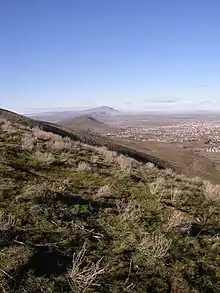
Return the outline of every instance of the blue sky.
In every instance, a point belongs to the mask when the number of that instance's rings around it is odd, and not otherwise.
[[[35,112],[43,108],[92,107],[100,105],[107,105],[126,110],[147,110],[210,109],[220,109],[220,20],[219,16],[220,6],[220,0],[108,0],[3,0],[0,4],[0,106],[20,112]]]

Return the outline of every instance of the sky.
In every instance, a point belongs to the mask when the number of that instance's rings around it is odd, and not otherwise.
[[[22,113],[38,112],[47,109],[87,108],[102,105],[108,105],[122,110],[137,111],[162,110],[169,111],[203,109],[210,110],[220,110],[220,19],[219,15],[220,7],[220,0],[108,0],[0,0],[0,107],[9,109]]]

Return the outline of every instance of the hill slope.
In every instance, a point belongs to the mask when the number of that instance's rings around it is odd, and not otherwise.
[[[220,247],[219,240],[220,206],[219,187],[196,179],[189,179],[166,169],[159,169],[150,163],[144,164],[102,147],[93,146],[75,141],[69,137],[63,137],[48,131],[16,121],[11,122],[9,112],[8,120],[0,119],[0,147],[1,151],[0,172],[1,199],[0,204],[0,284],[1,292],[27,293],[44,292],[111,293],[132,292],[138,293],[153,292],[174,293],[220,292]],[[31,120],[27,120],[31,123],[38,123]]]
[[[110,127],[110,126],[102,122],[101,122],[94,118],[89,116],[81,116],[72,119],[61,122],[60,125],[62,125],[74,130],[74,129],[78,129],[80,130],[96,132],[98,133],[111,132],[117,130],[113,127]]]
[[[105,138],[97,134],[88,133],[87,131],[83,131],[79,129],[70,129],[60,125],[43,121],[38,121],[18,114],[13,112],[2,109],[0,109],[0,116],[4,119],[8,120],[13,123],[18,123],[32,128],[35,127],[39,127],[42,131],[53,133],[53,134],[62,136],[64,138],[69,138],[73,140],[82,142],[83,143],[87,143],[91,145],[98,146],[108,146],[109,150],[115,151],[119,154],[127,155],[139,161],[144,163],[148,162],[152,162],[160,168],[173,167],[169,163],[165,161],[146,153],[144,153],[132,148],[130,148],[122,143],[119,144]]]

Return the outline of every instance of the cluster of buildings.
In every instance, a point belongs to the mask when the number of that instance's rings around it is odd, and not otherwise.
[[[196,151],[216,152],[220,152],[220,120],[186,120],[175,124],[158,126],[152,127],[129,127],[116,133],[108,133],[107,135],[116,137],[133,139],[137,141],[154,141],[174,143],[183,144],[181,143],[190,142],[203,141],[208,146]]]

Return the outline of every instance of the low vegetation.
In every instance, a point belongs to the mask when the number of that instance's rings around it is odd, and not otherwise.
[[[0,119],[0,146],[1,150],[0,167],[0,291],[9,293],[64,292],[88,293],[93,292],[114,293],[129,292],[144,293],[149,292],[164,293],[181,293],[220,292],[220,198],[219,187],[203,181],[198,178],[189,178],[176,174],[170,169],[159,169],[152,163],[141,163],[124,155],[110,151],[105,147],[98,147],[75,141],[20,122]]]

